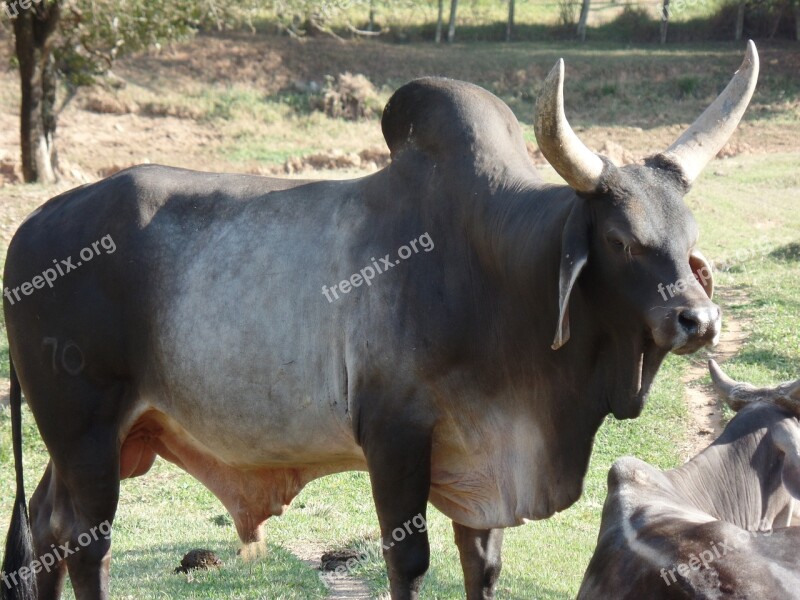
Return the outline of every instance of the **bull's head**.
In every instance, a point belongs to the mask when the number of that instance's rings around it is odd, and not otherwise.
[[[535,131],[540,150],[551,165],[583,200],[573,208],[563,234],[560,276],[559,321],[552,348],[559,349],[570,337],[568,307],[571,290],[585,266],[593,294],[602,294],[611,314],[616,314],[629,323],[640,323],[654,354],[690,353],[718,341],[722,312],[711,300],[713,289],[711,267],[697,248],[697,226],[683,198],[698,175],[728,140],[738,124],[753,94],[758,74],[758,58],[754,44],[749,42],[744,62],[724,91],[666,151],[646,159],[643,165],[629,165],[620,168],[589,150],[570,128],[563,111],[563,63],[560,59],[549,75],[536,105]]]
[[[782,480],[790,494],[796,498],[800,498],[800,426],[798,422],[800,415],[800,381],[788,382],[772,388],[758,388],[748,383],[742,383],[735,381],[726,375],[715,361],[711,360],[708,364],[713,383],[718,394],[732,410],[738,412],[748,406],[763,402],[776,405],[786,410],[794,417],[782,421],[771,430],[772,439],[776,446],[784,455],[784,462],[782,470]]]

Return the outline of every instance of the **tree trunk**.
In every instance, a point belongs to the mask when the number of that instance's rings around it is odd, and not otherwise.
[[[435,43],[439,44],[441,43],[443,24],[443,10],[444,0],[438,0],[438,14],[436,31],[435,38]]]
[[[583,0],[577,29],[577,34],[581,42],[584,42],[586,37],[586,30],[588,18],[590,7],[590,0]]]
[[[775,6],[773,9],[775,12],[769,38],[770,40],[774,39],[775,35],[777,34],[780,23],[782,19],[782,6]]]
[[[367,31],[374,32],[375,18],[374,0],[370,0],[369,5],[369,23],[368,21]]]
[[[458,2],[458,0],[451,0],[450,13],[448,29],[447,36],[447,42],[451,44],[454,40],[456,21],[456,17]]]
[[[796,33],[796,41],[800,41],[800,0],[795,0],[794,5],[794,13]]]
[[[794,11],[796,31],[796,41],[800,41],[800,0],[795,0]]]
[[[738,5],[737,12],[735,28],[735,40],[738,41],[742,40],[745,11],[745,0],[740,0]]]
[[[8,1],[8,9],[17,13],[14,21],[15,49],[19,67],[21,90],[20,128],[21,150],[23,177],[26,182],[55,182],[57,165],[55,145],[56,116],[55,112],[56,78],[52,49],[52,35],[56,28],[60,15],[60,1],[52,2],[44,1],[22,10],[17,3]]]
[[[665,44],[667,37],[667,32],[670,14],[669,6],[670,4],[670,0],[663,0],[661,25],[660,32],[660,40],[661,44]]]
[[[505,41],[509,42],[512,40],[514,23],[515,0],[509,0],[509,5],[508,18],[506,30]]]

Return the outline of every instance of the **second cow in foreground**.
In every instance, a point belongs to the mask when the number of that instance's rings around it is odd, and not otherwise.
[[[637,417],[666,353],[688,353],[715,342],[720,330],[720,309],[712,303],[710,267],[697,249],[698,230],[682,196],[734,131],[754,90],[759,64],[751,42],[744,63],[725,91],[671,147],[640,165],[616,167],[584,146],[569,127],[563,112],[563,62],[552,71],[538,100],[535,128],[540,150],[569,186],[546,185],[532,166],[518,122],[504,102],[477,86],[444,79],[420,79],[401,88],[390,98],[381,122],[393,162],[379,173],[353,181],[301,182],[143,166],[54,198],[27,219],[10,244],[3,282],[11,291],[4,304],[13,367],[11,400],[18,489],[3,569],[13,573],[54,544],[73,543],[98,524],[114,520],[121,479],[145,474],[158,454],[201,480],[228,508],[243,542],[258,542],[264,520],[280,513],[307,482],[333,472],[368,469],[394,600],[415,599],[429,563],[428,535],[422,530],[398,542],[392,534],[424,516],[429,501],[452,519],[470,600],[491,598],[500,569],[501,530],[566,509],[580,496],[595,433],[606,415]],[[107,600],[111,541],[101,536],[47,572],[13,590],[21,598],[57,599],[68,570],[78,600]],[[33,550],[25,543],[28,525],[21,462],[20,389],[24,390],[51,459],[30,503]],[[108,236],[116,250],[15,302],[10,298],[61,258]],[[401,265],[410,252],[408,240],[419,241],[425,250]]]
[[[597,547],[587,570],[578,600],[660,600],[675,599],[800,600],[800,527],[791,527],[796,499],[800,499],[800,381],[773,389],[758,389],[731,381],[712,360],[709,366],[717,389],[730,407],[738,412],[717,440],[680,468],[662,472],[631,456],[618,460],[609,471],[608,490]]]

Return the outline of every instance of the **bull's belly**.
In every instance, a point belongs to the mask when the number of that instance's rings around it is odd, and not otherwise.
[[[185,437],[190,438],[229,466],[244,469],[267,466],[322,465],[334,462],[363,461],[363,453],[354,438],[349,416],[349,409],[337,403],[289,393],[283,397],[267,387],[259,394],[252,390],[246,390],[229,383],[226,390],[216,390],[216,384],[207,381],[192,394],[155,398],[145,405],[149,408],[169,416]]]
[[[175,295],[160,307],[156,319],[157,338],[151,340],[151,363],[144,393],[150,397],[150,406],[168,415],[223,462],[243,468],[272,465],[320,464],[361,459],[361,452],[354,439],[340,319],[331,313],[321,293],[310,298],[302,279],[293,272],[277,274],[264,273],[265,256],[253,256],[237,261],[235,253],[203,256],[183,268]],[[210,245],[220,251],[223,241]],[[207,281],[217,282],[211,289]]]
[[[130,421],[121,459],[122,476],[134,476],[145,472],[157,454],[178,465],[209,488],[230,512],[243,542],[259,541],[261,525],[269,516],[279,515],[309,481],[336,472],[365,468],[364,456],[354,437],[343,358],[335,347],[326,347],[310,337],[323,335],[318,328],[292,327],[286,308],[273,301],[271,314],[253,309],[254,299],[241,309],[205,295],[191,294],[174,299],[158,319],[159,338],[152,340],[150,372],[140,387],[141,401]]]
[[[155,402],[141,404],[121,436],[120,475],[122,479],[142,475],[150,469],[157,455],[175,464],[205,485],[222,503],[231,515],[241,540],[247,544],[261,540],[261,525],[269,516],[280,515],[307,483],[322,476],[348,470],[360,470],[366,468],[363,455],[356,444],[342,436],[322,431],[312,444],[307,433],[292,437],[293,430],[280,432],[269,426],[259,427],[253,422],[239,421],[233,418],[205,421],[192,419],[188,425],[181,422],[181,411],[166,412]]]

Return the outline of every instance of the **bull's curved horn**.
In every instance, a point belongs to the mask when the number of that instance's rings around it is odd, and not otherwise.
[[[726,375],[712,358],[708,363],[710,374],[717,392],[734,411],[738,411],[748,404],[763,400],[779,406],[793,413],[800,418],[800,380],[779,385],[773,388],[758,388],[748,383],[737,382]]]
[[[563,96],[564,60],[560,58],[545,80],[543,89],[537,100],[535,112],[534,127],[535,136],[540,150],[548,162],[573,189],[584,192],[593,192],[597,190],[604,166],[603,161],[581,142],[570,126],[565,116]]]
[[[739,123],[749,103],[755,88],[759,72],[759,59],[755,45],[751,39],[747,45],[746,55],[740,67],[724,90],[716,99],[699,117],[662,155],[679,165],[688,183],[692,183],[727,142]]]
[[[709,371],[715,388],[718,394],[728,405],[733,410],[737,412],[749,403],[758,399],[757,395],[753,394],[755,388],[750,384],[737,382],[725,374],[714,360],[710,359],[708,363]]]

